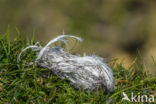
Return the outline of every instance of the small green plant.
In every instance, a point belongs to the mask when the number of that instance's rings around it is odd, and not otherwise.
[[[9,37],[9,28],[6,34],[0,36],[0,104],[30,104],[28,103],[37,104],[48,104],[46,103],[53,104],[51,103],[60,104],[122,104],[120,103],[127,104],[132,104],[126,101],[121,102],[123,96],[122,93],[125,92],[129,96],[132,92],[136,94],[140,94],[155,95],[156,93],[156,78],[149,75],[144,72],[142,64],[138,64],[134,63],[129,69],[125,69],[122,64],[111,64],[116,61],[109,62],[111,67],[112,67],[114,73],[115,81],[115,88],[114,92],[110,93],[106,93],[101,89],[94,91],[87,91],[74,89],[73,86],[70,85],[68,80],[62,80],[52,73],[47,69],[40,68],[35,65],[28,65],[28,63],[36,59],[35,53],[30,50],[22,56],[22,60],[19,64],[17,61],[17,57],[20,52],[25,47],[29,45],[33,45],[35,39],[27,41],[23,39],[19,36],[14,39],[10,40]]]

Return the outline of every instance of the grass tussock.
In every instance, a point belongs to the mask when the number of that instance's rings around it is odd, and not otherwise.
[[[0,104],[27,104],[31,103],[32,104],[45,104],[49,103],[50,104],[54,103],[59,104],[108,104],[112,103],[117,104],[123,103],[128,104],[132,104],[129,102],[121,102],[122,96],[123,98],[122,92],[124,92],[130,96],[131,92],[142,95],[146,94],[147,95],[156,95],[156,77],[153,77],[144,72],[143,64],[136,64],[135,61],[128,70],[124,68],[122,64],[116,64],[114,60],[110,62],[110,66],[113,70],[115,79],[115,91],[111,93],[104,93],[102,89],[95,91],[91,91],[77,90],[72,87],[67,80],[61,80],[56,76],[54,75],[47,69],[40,68],[35,65],[29,65],[27,64],[35,60],[35,53],[29,49],[25,54],[22,55],[22,60],[19,64],[17,61],[17,57],[21,50],[25,48],[26,46],[34,44],[34,38],[31,40],[24,40],[19,36],[14,39],[10,42],[9,35],[9,29],[5,34],[0,36]]]

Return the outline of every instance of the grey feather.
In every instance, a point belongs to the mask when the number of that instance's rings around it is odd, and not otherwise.
[[[19,55],[18,60],[20,60],[20,57],[23,52],[29,48],[40,50],[39,54],[37,55],[36,64],[41,67],[46,68],[50,70],[60,78],[62,79],[67,78],[74,87],[78,89],[83,88],[87,90],[94,90],[100,87],[102,87],[106,93],[114,90],[114,79],[112,70],[103,62],[103,58],[95,56],[96,55],[89,56],[85,56],[73,55],[68,52],[65,52],[63,48],[59,47],[49,47],[49,45],[55,43],[53,42],[61,41],[66,42],[65,38],[70,37],[74,38],[80,41],[83,40],[80,38],[75,36],[67,35],[63,35],[59,36],[50,41],[45,47],[29,46],[24,49]]]

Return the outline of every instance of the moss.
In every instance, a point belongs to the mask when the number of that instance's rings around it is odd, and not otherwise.
[[[62,80],[58,78],[58,77],[54,75],[47,69],[40,68],[34,65],[27,65],[27,63],[32,62],[36,58],[34,53],[30,51],[24,54],[22,63],[17,63],[17,56],[25,46],[29,45],[33,45],[34,41],[30,40],[26,41],[20,37],[17,37],[11,41],[9,38],[9,31],[5,34],[0,36],[0,104],[7,103],[15,103],[20,104],[35,103],[45,104],[49,103],[50,104],[54,103],[59,104],[80,104],[84,103],[91,104],[100,104],[121,103],[122,95],[123,91],[129,95],[132,91],[135,94],[147,94],[147,95],[156,93],[156,77],[153,77],[145,73],[142,64],[135,63],[127,70],[123,67],[122,63],[120,64],[116,64],[115,61],[110,62],[110,66],[112,67],[114,74],[116,86],[115,84],[115,91],[111,93],[105,93],[101,88],[96,91],[92,91],[76,90],[70,85],[68,80]]]

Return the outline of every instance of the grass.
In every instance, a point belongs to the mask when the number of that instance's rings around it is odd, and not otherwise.
[[[111,93],[104,93],[102,89],[95,91],[85,91],[81,89],[79,90],[74,89],[69,83],[68,80],[61,80],[56,76],[54,75],[47,69],[40,68],[35,65],[28,65],[26,64],[35,60],[35,53],[29,50],[22,56],[22,60],[19,64],[17,61],[17,57],[20,51],[27,46],[34,44],[35,39],[29,40],[22,39],[21,36],[18,36],[10,42],[9,35],[9,28],[6,34],[0,36],[0,104],[53,104],[51,103],[60,104],[122,104],[132,104],[126,101],[121,103],[122,95],[123,90],[130,97],[131,92],[142,95],[146,94],[147,95],[156,95],[156,77],[153,77],[144,72],[143,66],[140,61],[140,64],[133,63],[129,69],[125,69],[122,64],[116,64],[114,60],[109,63],[113,70],[115,79],[115,91]],[[141,103],[144,104],[146,103]]]

